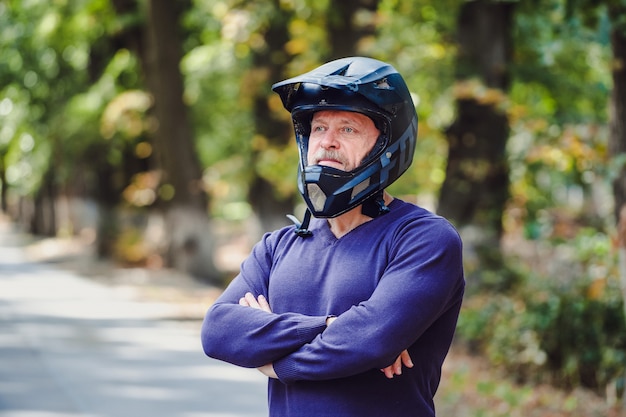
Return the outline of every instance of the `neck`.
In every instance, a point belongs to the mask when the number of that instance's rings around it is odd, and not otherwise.
[[[338,238],[342,237],[362,224],[363,224],[373,219],[372,218],[363,214],[362,211],[361,206],[358,206],[353,209],[337,217],[328,219],[329,226],[333,234]],[[389,205],[394,198],[385,191],[383,197],[386,205]]]

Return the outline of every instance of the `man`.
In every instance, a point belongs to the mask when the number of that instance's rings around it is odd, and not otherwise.
[[[239,274],[207,313],[202,327],[202,345],[206,355],[244,367],[257,368],[269,377],[268,400],[271,417],[405,417],[427,417],[435,415],[433,398],[439,384],[442,364],[451,344],[463,296],[464,286],[460,238],[449,222],[421,208],[390,196],[384,189],[406,171],[412,160],[417,135],[417,115],[405,82],[392,66],[369,58],[355,57],[333,61],[305,74],[273,85],[287,110],[291,112],[300,154],[298,186],[308,207],[303,222],[265,235],[242,265]]]

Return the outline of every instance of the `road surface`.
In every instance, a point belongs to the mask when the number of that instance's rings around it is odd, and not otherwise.
[[[242,369],[209,359],[203,354],[199,340],[199,320],[172,320],[171,304],[157,302],[140,302],[115,288],[61,269],[49,264],[28,261],[17,236],[5,224],[0,230],[0,417],[143,417],[267,417],[265,378],[255,370]]]

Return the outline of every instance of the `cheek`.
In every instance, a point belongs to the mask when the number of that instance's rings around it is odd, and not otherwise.
[[[364,144],[364,145],[359,147],[357,151],[358,154],[363,158],[370,153],[370,152],[373,148],[373,143],[371,144]]]
[[[367,144],[364,149],[363,158],[369,154],[376,145],[378,138],[379,137],[374,137],[372,138],[366,142]]]
[[[314,138],[309,138],[307,150],[307,157],[310,159],[315,153],[318,150],[319,146],[319,141]]]

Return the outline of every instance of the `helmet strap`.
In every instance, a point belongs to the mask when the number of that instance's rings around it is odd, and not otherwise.
[[[288,218],[293,222],[296,227],[294,231],[298,236],[304,238],[312,236],[312,232],[308,228],[310,221],[311,217],[311,213],[308,207],[305,213],[303,221],[301,224],[294,215],[287,215]]]
[[[383,190],[381,190],[376,193],[367,199],[362,203],[362,214],[372,218],[375,218],[381,215],[386,214],[391,210],[385,205],[383,194]]]

